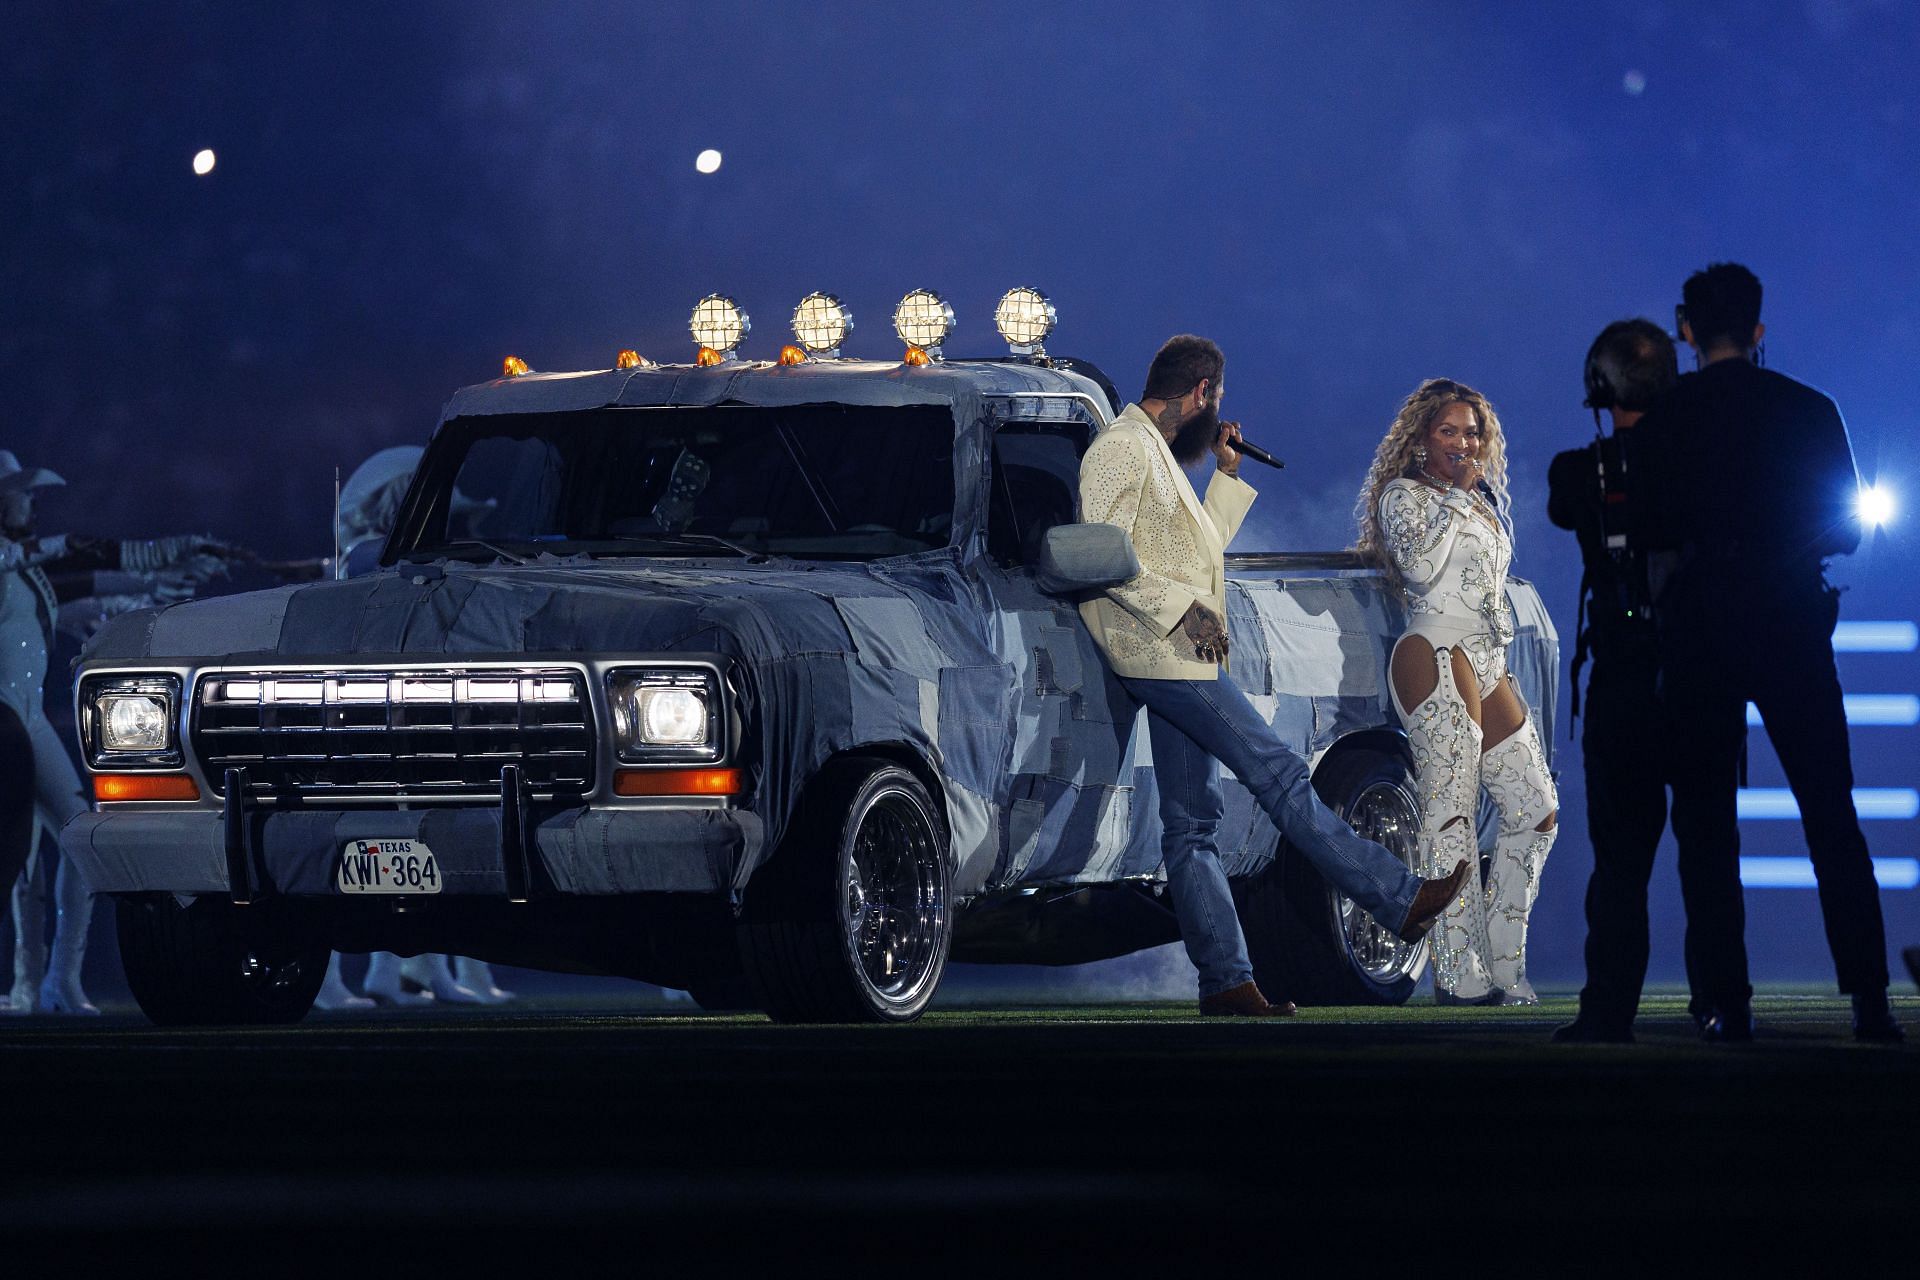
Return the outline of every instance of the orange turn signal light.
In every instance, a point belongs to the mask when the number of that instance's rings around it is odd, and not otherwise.
[[[201,796],[194,778],[183,774],[100,774],[93,777],[95,799],[102,802],[131,801],[195,801]]]
[[[783,366],[796,366],[805,363],[807,359],[807,353],[802,348],[796,345],[789,344],[781,347],[778,358],[779,364]]]
[[[924,367],[930,365],[931,358],[928,352],[917,346],[909,346],[903,357],[903,364],[916,367]]]
[[[503,361],[503,376],[510,378],[519,376],[529,373],[530,369],[526,361],[516,355],[508,355]]]
[[[628,370],[641,367],[643,362],[637,351],[632,349],[623,349],[617,354],[615,368],[619,370]]]
[[[700,367],[714,367],[724,363],[725,357],[715,349],[702,345],[698,350],[696,357],[696,364]]]
[[[614,793],[619,796],[643,797],[664,796],[731,796],[741,794],[745,789],[743,771],[738,769],[668,769],[664,770],[622,769],[615,772],[613,783]]]

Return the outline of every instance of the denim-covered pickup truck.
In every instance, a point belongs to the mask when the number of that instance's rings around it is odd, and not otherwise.
[[[176,605],[115,618],[90,645],[77,677],[78,724],[98,803],[60,836],[94,888],[116,898],[127,980],[156,1023],[298,1020],[312,1004],[331,950],[437,952],[684,987],[708,1007],[758,1008],[781,1020],[905,1020],[923,1012],[949,961],[1067,964],[1120,955],[1178,937],[1161,874],[1154,776],[1141,714],[1106,668],[1073,607],[1100,580],[1053,561],[1051,530],[1074,521],[1078,458],[1117,407],[1110,384],[1091,366],[1027,349],[995,360],[945,360],[925,341],[898,363],[845,360],[786,347],[779,362],[746,362],[711,344],[695,366],[655,366],[626,353],[613,371],[511,374],[452,397],[375,568],[362,576]],[[1316,787],[1354,825],[1409,858],[1417,825],[1407,752],[1384,697],[1385,652],[1402,619],[1375,579],[1337,555],[1230,555],[1233,677],[1315,767]],[[1307,1004],[1405,1000],[1426,959],[1326,887],[1231,780],[1221,841],[1262,990]],[[1552,743],[1557,636],[1533,588],[1515,580],[1513,670]]]

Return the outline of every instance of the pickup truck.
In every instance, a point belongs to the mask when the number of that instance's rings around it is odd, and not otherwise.
[[[95,890],[115,898],[126,978],[142,1010],[157,1024],[294,1021],[307,1014],[332,951],[454,952],[506,964],[638,978],[788,1021],[904,1021],[922,1014],[950,962],[1073,964],[1116,956],[1177,939],[1160,860],[1154,774],[1143,719],[1090,642],[1073,602],[1104,580],[1057,564],[1055,530],[1073,525],[1079,456],[1119,406],[1104,375],[1025,342],[997,359],[941,359],[936,342],[910,346],[905,361],[844,360],[816,344],[758,362],[706,345],[694,365],[654,365],[626,351],[612,370],[539,374],[510,358],[506,376],[456,392],[432,437],[376,567],[359,576],[177,604],[115,618],[93,639],[76,674],[77,721],[97,803],[60,835]],[[1232,676],[1313,767],[1319,794],[1357,828],[1411,861],[1418,822],[1408,752],[1383,693],[1386,652],[1404,619],[1380,580],[1346,553],[1229,555]],[[1259,982],[1270,996],[1305,1003],[1397,1003],[1411,993],[1427,958],[1329,889],[1230,778],[1221,841]],[[1537,592],[1515,579],[1513,669],[1551,744],[1558,640]]]

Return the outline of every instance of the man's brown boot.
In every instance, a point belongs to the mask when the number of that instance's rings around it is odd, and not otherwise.
[[[1410,943],[1417,942],[1426,935],[1435,921],[1459,893],[1469,874],[1469,863],[1462,859],[1446,878],[1424,880],[1398,932],[1399,938]]]
[[[1202,1016],[1225,1017],[1279,1017],[1292,1016],[1296,1011],[1293,1002],[1269,1003],[1254,981],[1250,980],[1239,985],[1200,999],[1199,1010]]]

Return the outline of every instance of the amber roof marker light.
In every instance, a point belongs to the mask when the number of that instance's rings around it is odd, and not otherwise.
[[[735,299],[719,294],[710,294],[700,300],[694,308],[689,323],[690,333],[699,347],[695,362],[702,367],[713,367],[733,360],[738,347],[750,330],[750,318]]]
[[[517,355],[507,355],[503,361],[503,376],[507,378],[519,377],[530,372],[530,368],[526,361]]]
[[[634,349],[623,349],[617,355],[614,367],[617,370],[630,370],[656,367],[654,362],[643,357]]]

